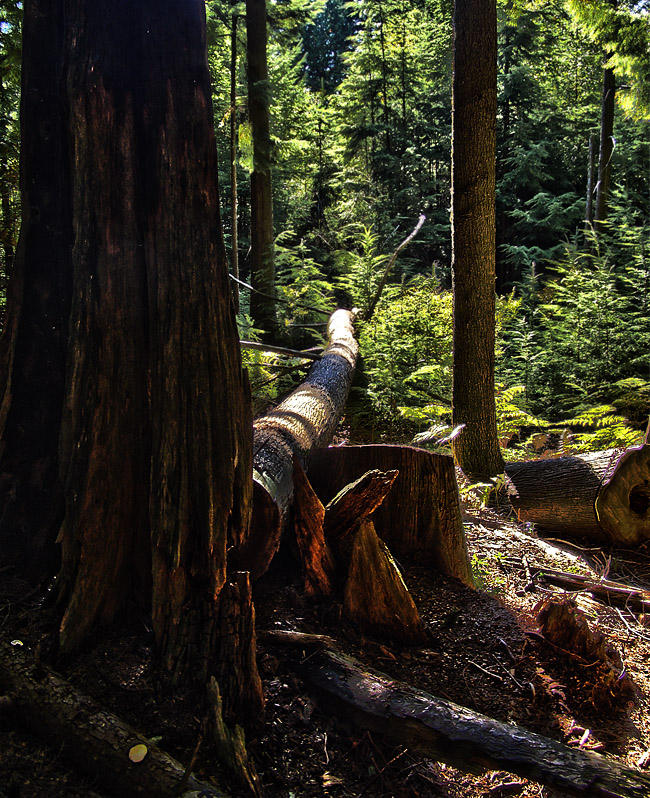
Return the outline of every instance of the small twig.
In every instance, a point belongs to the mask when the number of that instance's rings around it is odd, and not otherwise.
[[[326,310],[302,303],[296,302],[279,297],[270,295],[255,288],[251,285],[229,274],[230,279],[238,284],[259,295],[272,300],[277,303],[290,304],[294,306],[309,310],[326,316],[330,316],[332,311]]]
[[[484,668],[480,665],[472,660],[468,660],[469,663],[485,674],[494,678],[501,682],[504,682],[504,679],[500,676]]]
[[[275,353],[284,355],[290,357],[295,357],[303,359],[316,360],[320,360],[321,354],[308,351],[299,351],[267,344],[261,342],[245,341],[240,341],[240,348],[244,349]]]
[[[412,239],[416,236],[426,219],[426,215],[420,215],[417,225],[408,237],[397,247],[392,256],[385,269],[374,297],[372,300],[368,309],[364,315],[364,320],[367,321],[371,318],[385,286],[387,279],[400,251],[409,244]]]

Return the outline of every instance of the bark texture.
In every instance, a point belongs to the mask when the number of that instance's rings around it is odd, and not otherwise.
[[[603,81],[601,111],[601,121],[598,166],[598,176],[596,188],[596,203],[594,217],[594,223],[597,231],[602,229],[602,224],[607,221],[612,165],[611,159],[614,147],[613,131],[614,127],[616,80],[613,69],[605,68],[603,74]]]
[[[650,446],[646,444],[629,449],[621,455],[616,449],[565,457],[507,464],[506,471],[508,482],[508,497],[520,520],[534,523],[543,529],[578,537],[589,537],[599,542],[606,541],[625,546],[637,546],[650,539]]]
[[[353,376],[358,350],[353,328],[353,313],[340,309],[330,317],[328,328],[329,343],[320,360],[314,364],[303,383],[274,410],[254,422],[253,447],[254,506],[250,535],[235,556],[240,566],[250,571],[253,578],[257,578],[265,572],[279,546],[281,533],[293,495],[293,471],[294,453],[303,462],[311,450],[329,443],[341,418]]]
[[[473,581],[462,524],[459,495],[452,458],[412,447],[380,445],[336,447],[314,450],[309,457],[308,475],[321,501],[326,504],[332,500],[338,492],[370,469],[378,469],[384,472],[399,471],[390,491],[371,516],[377,532],[395,556],[414,555],[445,573],[473,587]]]
[[[551,786],[570,794],[592,798],[646,798],[650,790],[650,777],[597,754],[570,749],[555,741],[513,725],[503,723],[413,688],[382,673],[368,669],[349,657],[329,651],[320,650],[303,659],[300,670],[325,699],[321,704],[322,709],[349,717],[361,727],[381,734],[398,743],[412,748],[436,760],[446,762],[464,771],[480,773],[487,769],[504,770]]]
[[[61,101],[60,68],[63,57],[63,39],[50,33],[62,27],[62,5],[52,0],[32,0],[24,3],[21,120],[22,151],[21,168],[22,225],[14,266],[9,285],[6,315],[0,345],[0,564],[15,563],[34,583],[54,574],[60,559],[54,543],[63,514],[63,492],[58,473],[58,438],[64,395],[68,321],[71,299],[71,265],[73,234],[70,213],[70,180],[65,107]]]
[[[252,286],[261,293],[252,292],[250,303],[251,315],[257,326],[267,333],[273,333],[277,325],[274,252],[271,170],[272,146],[270,132],[270,87],[267,60],[267,23],[266,0],[246,0],[247,63],[248,75],[248,110],[253,146],[253,170],[251,174],[251,232],[250,273]]]
[[[218,207],[216,152],[205,41],[205,9],[202,1],[144,0],[140,3],[30,0],[24,5],[27,23],[24,140],[24,212],[22,260],[16,268],[3,347],[6,380],[2,408],[4,517],[28,525],[24,549],[29,551],[33,541],[47,541],[48,557],[57,558],[54,536],[58,520],[62,562],[59,581],[61,651],[73,652],[96,620],[108,620],[132,604],[152,612],[159,654],[170,671],[193,678],[205,677],[214,666],[217,598],[226,577],[226,546],[242,538],[251,507],[249,398],[243,378]],[[4,526],[0,549],[11,554],[12,539]],[[43,426],[43,441],[29,441],[26,436]],[[24,509],[27,497],[34,504],[29,516]]]
[[[495,188],[496,116],[496,0],[454,0],[454,58],[452,84],[452,271],[454,302],[452,415],[454,425],[466,425],[453,442],[454,457],[466,475],[472,478],[492,477],[502,472],[504,465],[497,438],[494,390],[495,304]]]

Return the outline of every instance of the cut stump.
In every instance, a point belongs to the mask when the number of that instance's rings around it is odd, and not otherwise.
[[[438,569],[445,575],[455,577],[470,586],[474,586],[463,528],[457,482],[452,458],[409,446],[368,445],[333,447],[311,451],[308,463],[308,476],[321,501],[327,505],[339,491],[369,470],[378,469],[385,472],[398,471],[390,492],[371,516],[378,534],[395,556],[417,556],[420,561]]]

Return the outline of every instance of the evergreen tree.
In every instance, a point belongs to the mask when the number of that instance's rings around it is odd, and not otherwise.
[[[502,473],[504,466],[497,436],[494,384],[495,332],[495,227],[496,59],[497,55],[496,2],[480,0],[454,0],[454,46],[452,126],[452,200],[453,288],[454,298],[452,419],[454,426],[465,425],[453,441],[454,458],[468,477],[485,478]]]

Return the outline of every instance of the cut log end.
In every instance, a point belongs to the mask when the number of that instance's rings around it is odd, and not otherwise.
[[[650,445],[629,448],[619,459],[613,473],[604,483],[595,500],[595,510],[600,526],[611,541],[619,545],[630,546],[639,545],[650,538]]]

